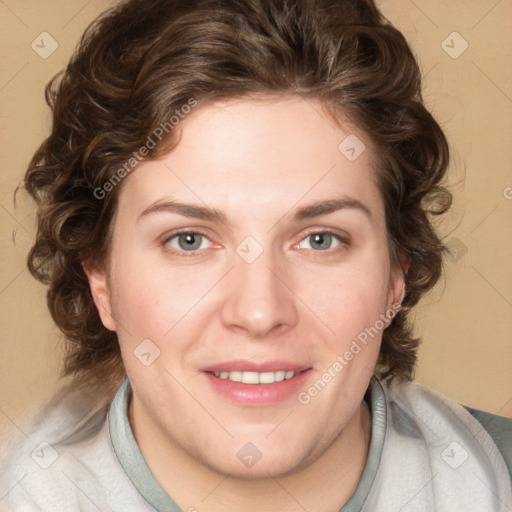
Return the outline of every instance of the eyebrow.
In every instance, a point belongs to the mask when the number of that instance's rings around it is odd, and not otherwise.
[[[325,200],[313,203],[297,210],[293,216],[294,220],[303,220],[335,212],[339,210],[348,209],[353,209],[358,210],[365,214],[370,220],[373,217],[370,209],[363,203],[357,199],[348,196],[337,199]]]
[[[199,219],[214,222],[226,223],[227,218],[224,213],[216,209],[205,206],[202,206],[172,201],[159,201],[148,206],[138,217],[137,221],[151,214],[163,212],[174,213],[187,217]]]
[[[219,210],[210,207],[172,201],[159,201],[148,206],[138,217],[137,221],[152,214],[163,212],[179,214],[185,217],[193,218],[213,222],[227,223],[227,218],[225,214]],[[342,198],[318,201],[303,207],[294,212],[292,219],[298,221],[308,219],[346,209],[353,209],[358,210],[365,214],[370,220],[373,217],[371,211],[367,206],[357,199],[350,197],[344,197]]]

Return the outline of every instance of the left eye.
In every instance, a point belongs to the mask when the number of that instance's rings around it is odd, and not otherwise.
[[[315,233],[309,235],[305,238],[299,243],[298,247],[304,249],[310,249],[319,251],[323,251],[331,249],[341,244],[340,239],[335,235],[331,233],[323,232]]]
[[[166,243],[169,244],[172,248],[188,252],[207,248],[210,242],[205,236],[199,233],[179,233],[168,239]]]

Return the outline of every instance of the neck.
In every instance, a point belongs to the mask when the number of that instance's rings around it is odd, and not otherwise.
[[[363,402],[342,431],[314,462],[285,476],[275,477],[269,474],[269,478],[253,480],[240,479],[218,473],[203,465],[169,440],[167,436],[149,423],[134,405],[133,398],[130,407],[130,421],[136,439],[147,463],[156,479],[168,495],[186,511],[200,510],[206,506],[209,512],[245,511],[278,510],[282,512],[337,512],[346,503],[357,487],[367,459],[371,433],[371,416],[367,404]]]

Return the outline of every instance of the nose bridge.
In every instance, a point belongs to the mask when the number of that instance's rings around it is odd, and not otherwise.
[[[277,265],[276,257],[269,251],[264,251],[256,260],[249,262],[240,257],[230,275],[230,280],[226,287],[226,293],[222,313],[223,322],[228,327],[242,329],[253,337],[263,337],[278,326],[282,328],[294,326],[297,321],[297,312],[294,297],[281,281],[282,266]]]

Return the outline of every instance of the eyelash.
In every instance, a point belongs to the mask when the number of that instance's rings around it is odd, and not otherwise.
[[[330,235],[340,243],[332,249],[321,250],[305,249],[314,253],[324,254],[324,257],[334,255],[342,251],[347,249],[350,244],[350,240],[348,236],[343,236],[328,229],[326,230],[313,230],[305,234],[293,247],[297,247],[299,245],[305,240],[315,235]],[[168,247],[171,241],[181,236],[189,234],[203,237],[211,243],[211,241],[205,233],[197,230],[180,230],[166,237],[162,242],[162,246],[166,247],[169,252],[176,254],[182,257],[192,257],[197,256],[199,252],[204,251],[204,249],[198,249],[190,251],[181,250]]]
[[[313,229],[306,233],[297,244],[294,244],[294,247],[298,246],[302,242],[315,235],[328,235],[336,239],[339,243],[337,246],[331,249],[321,250],[305,249],[319,255],[324,254],[324,257],[335,255],[342,251],[347,249],[350,244],[350,239],[348,235],[343,236],[340,234],[328,229]]]
[[[162,245],[170,252],[178,255],[182,257],[192,257],[197,256],[200,250],[188,251],[171,248],[169,244],[174,239],[187,234],[194,235],[198,235],[203,237],[211,242],[208,237],[205,233],[197,230],[182,230],[174,233],[168,236],[162,241]]]

